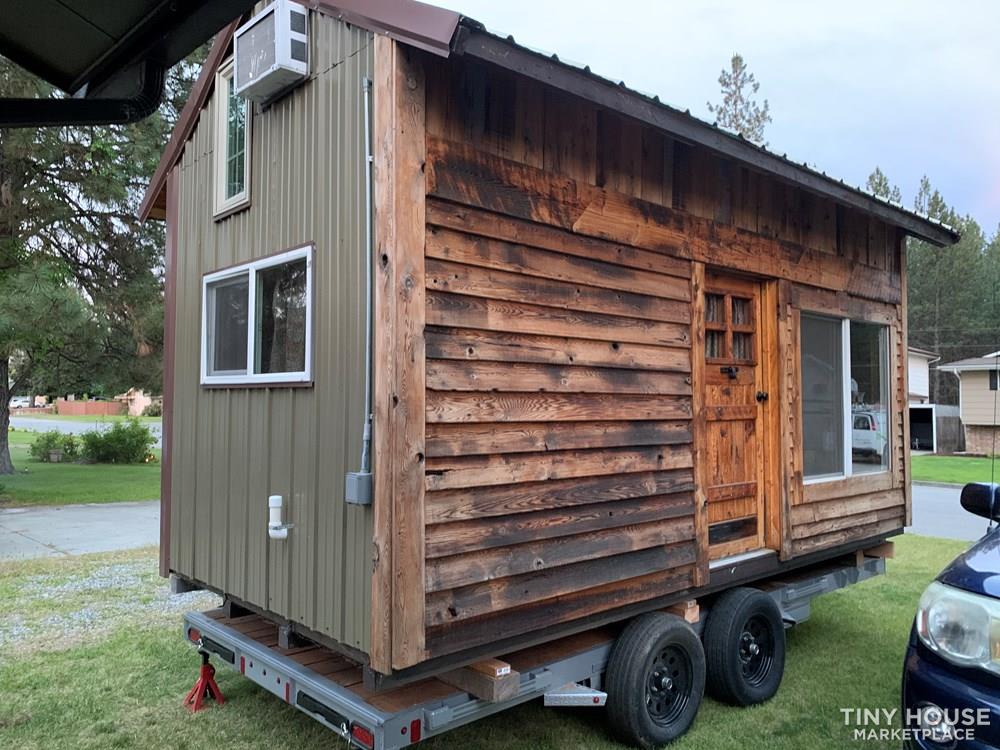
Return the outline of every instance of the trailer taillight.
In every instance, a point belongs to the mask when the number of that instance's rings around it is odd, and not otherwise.
[[[351,735],[354,740],[365,747],[370,749],[374,747],[374,735],[372,731],[357,723],[351,725]]]
[[[188,637],[191,642],[197,644],[202,640],[202,636],[199,630],[195,628],[190,628],[188,632]]]

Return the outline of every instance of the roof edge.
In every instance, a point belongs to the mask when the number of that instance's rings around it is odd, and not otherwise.
[[[452,40],[462,18],[459,13],[412,0],[298,0],[311,9],[375,33],[383,33],[398,41],[447,58],[451,51]],[[150,218],[165,218],[165,194],[167,173],[179,160],[185,144],[192,133],[212,88],[215,72],[221,63],[235,31],[242,19],[235,19],[219,33],[177,122],[140,205],[139,218],[143,222]]]
[[[455,54],[464,54],[513,71],[621,113],[751,167],[774,175],[800,188],[878,217],[918,238],[940,246],[954,245],[961,237],[958,232],[942,223],[903,208],[813,169],[772,152],[732,133],[672,107],[652,97],[595,74],[587,67],[578,67],[562,61],[554,54],[550,56],[517,44],[512,37],[503,38],[490,32],[481,24],[471,19],[462,18],[462,30],[453,46]]]
[[[224,27],[216,36],[211,49],[176,123],[141,203],[138,214],[139,220],[144,222],[149,218],[165,218],[165,192],[168,173],[179,160],[185,144],[192,133],[214,84],[215,73],[222,61],[235,31],[242,19],[237,18]]]

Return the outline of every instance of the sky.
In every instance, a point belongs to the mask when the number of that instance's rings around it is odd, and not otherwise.
[[[924,173],[958,213],[972,215],[991,236],[1000,224],[1000,5],[996,0],[845,0],[835,3],[783,0],[617,0],[613,3],[582,0],[430,0],[483,22],[491,31],[512,34],[518,43],[558,54],[562,59],[589,64],[595,73],[618,80],[711,122],[706,103],[720,101],[718,76],[735,51],[741,53],[760,84],[759,97],[768,99],[773,120],[764,133],[770,149],[827,172],[851,185],[862,185],[877,164],[902,191],[904,205],[910,207]]]

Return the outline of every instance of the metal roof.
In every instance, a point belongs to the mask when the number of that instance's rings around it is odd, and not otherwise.
[[[413,0],[309,0],[313,9],[443,56],[464,55],[503,67],[649,124],[684,142],[696,144],[809,192],[872,215],[916,237],[938,245],[951,245],[959,240],[958,232],[937,220],[874,195],[768,149],[727,130],[664,103],[658,98],[628,87],[624,81],[615,82],[595,74],[587,65],[577,65],[517,43],[512,36],[502,37],[471,18]],[[160,213],[167,169],[177,160],[199,112],[185,109],[173,137],[142,204],[140,218]]]

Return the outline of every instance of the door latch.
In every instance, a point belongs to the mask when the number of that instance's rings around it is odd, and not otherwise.
[[[731,379],[737,379],[738,368],[734,366],[724,366],[720,368],[720,373],[727,375]]]
[[[755,397],[757,402],[764,402],[768,400],[769,396],[768,392],[758,391]]]

